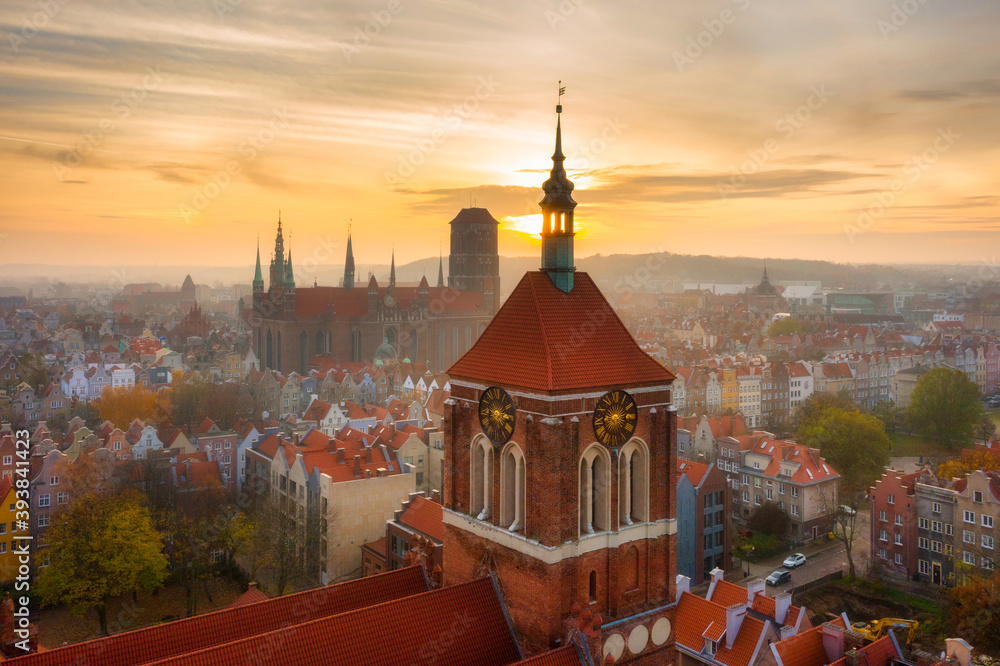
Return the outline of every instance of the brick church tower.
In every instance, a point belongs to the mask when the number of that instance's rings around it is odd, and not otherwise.
[[[452,392],[445,417],[444,524],[445,583],[454,584],[492,573],[496,578],[525,651],[534,654],[564,642],[582,618],[594,617],[578,635],[586,641],[596,664],[610,654],[617,663],[673,663],[676,572],[676,414],[671,405],[672,374],[641,350],[590,277],[573,267],[573,187],[563,167],[559,121],[550,179],[544,184],[542,270],[526,273],[477,342],[450,369]]]

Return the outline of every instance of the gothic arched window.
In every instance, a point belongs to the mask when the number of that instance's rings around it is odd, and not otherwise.
[[[524,526],[525,509],[524,505],[525,491],[525,460],[522,452],[518,445],[512,442],[507,445],[501,457],[501,508],[500,523],[512,531],[522,530]]]
[[[580,458],[580,512],[580,530],[582,534],[610,530],[610,458],[605,447],[593,443]]]
[[[486,438],[480,437],[473,441],[470,454],[471,469],[470,480],[470,515],[474,516],[481,520],[488,520],[491,516],[493,493],[493,469],[492,446]]]
[[[619,456],[619,521],[621,525],[630,525],[636,522],[648,522],[648,455],[644,446],[639,440],[633,438],[623,447]]]

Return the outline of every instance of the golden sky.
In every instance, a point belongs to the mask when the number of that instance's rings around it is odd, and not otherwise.
[[[565,85],[563,125],[567,166],[577,185],[578,255],[659,249],[679,253],[811,258],[851,262],[992,261],[998,230],[1000,50],[995,47],[1000,5],[990,0],[950,3],[927,0],[700,0],[612,2],[593,0],[506,0],[500,3],[435,0],[205,0],[149,1],[6,0],[0,6],[0,246],[8,263],[151,265],[244,265],[252,261],[257,233],[267,254],[279,208],[296,258],[340,263],[349,219],[359,264],[386,262],[393,243],[398,263],[435,255],[456,212],[472,200],[502,220],[501,253],[513,256],[537,253],[530,234],[552,150],[557,80]]]

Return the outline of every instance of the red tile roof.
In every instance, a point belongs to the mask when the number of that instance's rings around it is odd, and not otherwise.
[[[483,381],[495,384],[552,392],[643,384],[651,385],[671,383],[673,375],[640,348],[590,277],[581,271],[575,274],[573,290],[566,294],[554,286],[548,276],[540,271],[526,273],[489,325],[470,350],[447,371],[452,378]]]
[[[308,664],[329,663],[374,666],[395,666],[399,664],[426,663],[428,655],[434,655],[437,666],[504,666],[522,658],[492,578],[483,578],[466,583],[444,588],[303,623],[294,626],[170,658],[154,663],[193,666],[242,665],[255,655],[268,654],[267,662],[277,664]],[[392,632],[387,632],[385,618],[392,618]]]
[[[755,618],[744,617],[743,621],[731,648],[720,647],[717,651],[716,660],[728,666],[746,666],[750,663],[754,653],[766,628],[765,622]]]
[[[227,608],[234,608],[251,604],[267,601],[268,597],[255,585],[251,585],[248,590],[230,604]]]
[[[58,666],[66,664],[98,662],[104,666],[134,666],[276,631],[292,622],[304,622],[340,614],[367,606],[426,592],[427,580],[421,567],[406,568],[272,599],[265,602],[232,608],[68,646],[11,660],[12,664]],[[283,663],[302,663],[292,660]]]
[[[710,601],[723,607],[726,608],[735,604],[746,604],[748,601],[748,592],[746,588],[721,579],[715,586]]]
[[[773,598],[767,596],[766,594],[758,592],[754,597],[751,609],[772,618],[775,618],[775,602]]]
[[[823,642],[822,624],[773,644],[773,647],[777,652],[784,666],[823,666],[829,662]],[[845,624],[841,618],[829,622],[833,625],[845,628]]]
[[[443,543],[443,513],[441,504],[421,496],[416,496],[399,518],[399,522],[417,530],[433,539],[439,543]]]
[[[702,482],[711,467],[707,464],[679,458],[677,460],[678,471],[687,476],[692,485],[697,489]]]
[[[587,663],[574,645],[568,645],[517,662],[511,666],[531,665],[532,666],[580,666]]]

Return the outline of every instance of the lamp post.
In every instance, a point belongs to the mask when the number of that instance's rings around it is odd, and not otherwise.
[[[750,568],[750,560],[752,559],[755,548],[753,545],[749,546],[747,551],[745,551],[747,555],[747,571],[744,577],[749,577],[750,573],[751,573]]]

